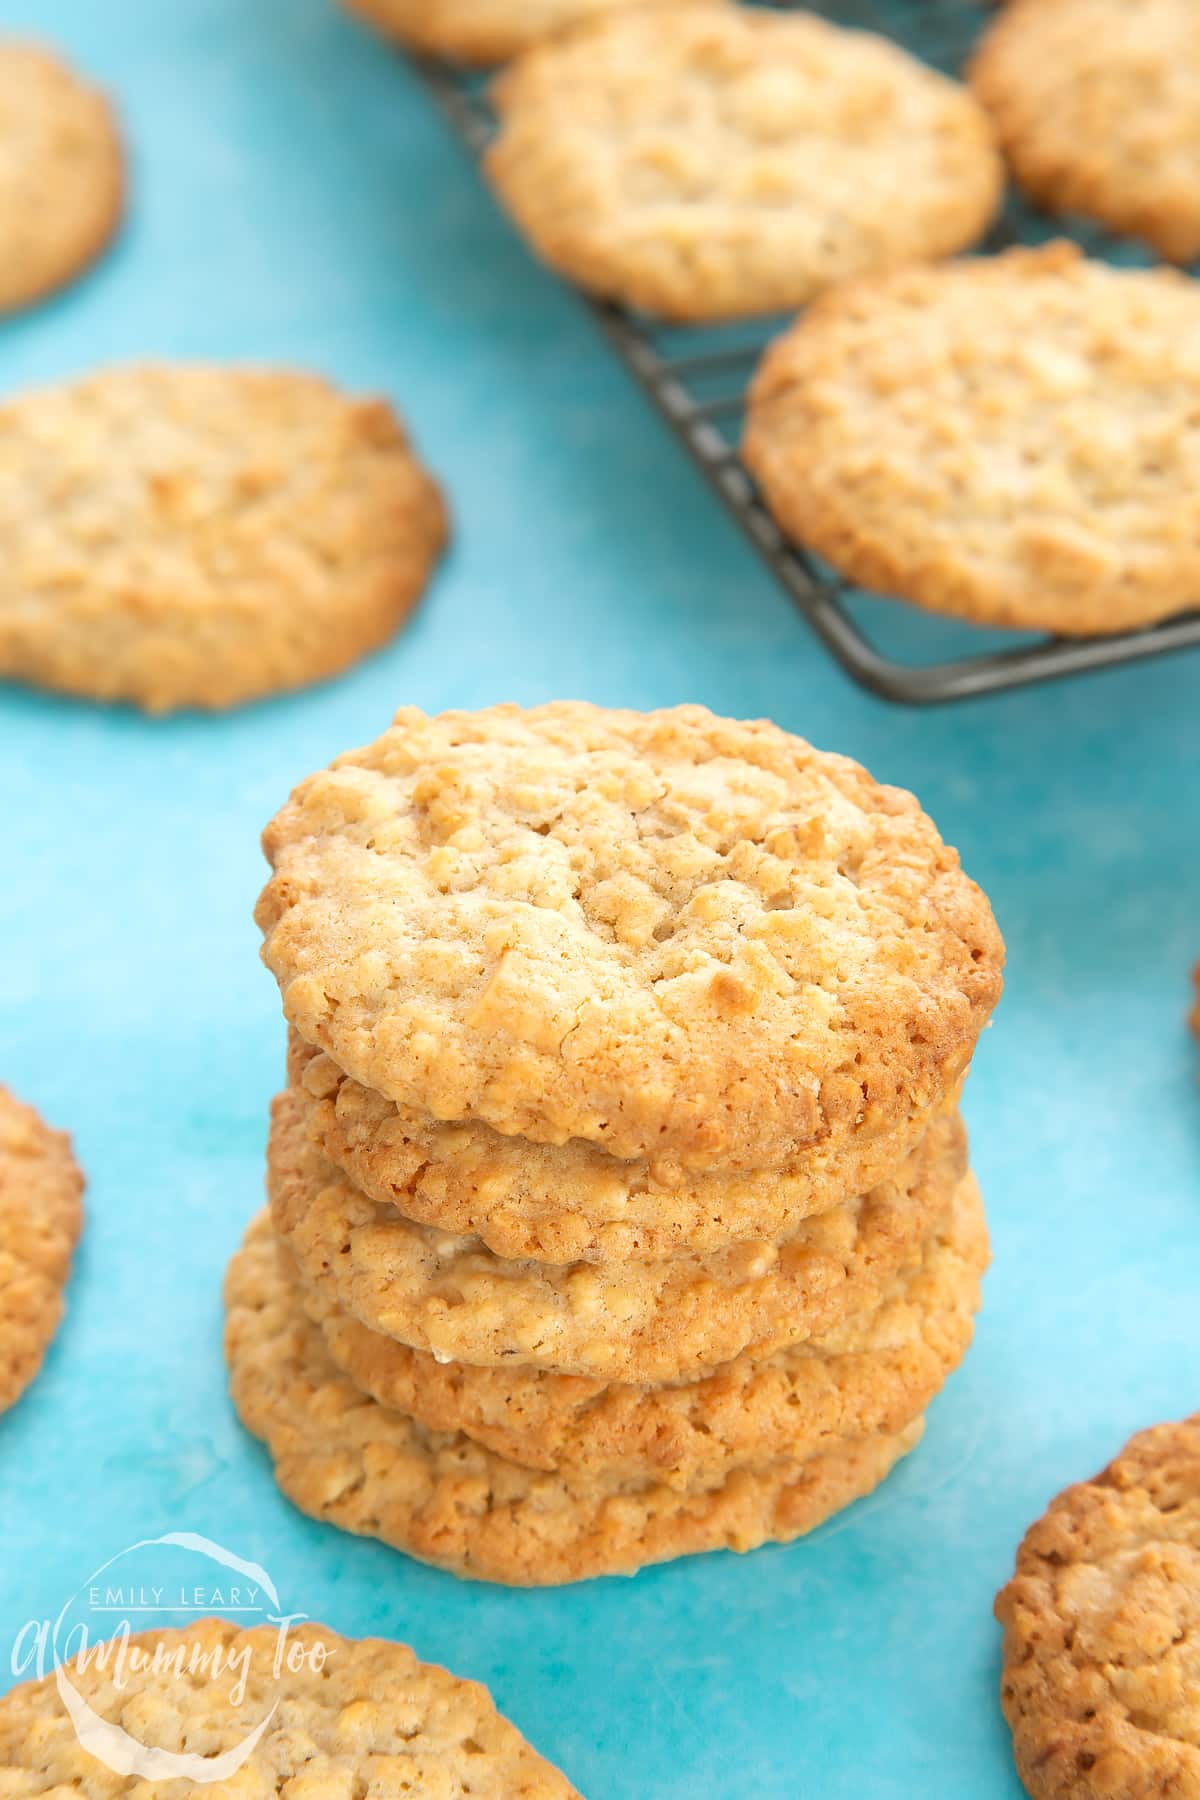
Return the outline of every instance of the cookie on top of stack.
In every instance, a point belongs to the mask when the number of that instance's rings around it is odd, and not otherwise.
[[[238,1412],[270,1449],[280,1486],[302,1510],[462,1574],[523,1585],[568,1581],[697,1551],[792,1539],[875,1486],[919,1439],[923,1412],[969,1345],[988,1239],[956,1103],[975,1044],[1000,994],[1003,947],[987,902],[912,797],[766,723],[728,722],[696,706],[642,715],[567,703],[430,717],[404,708],[384,736],[301,784],[263,838],[273,871],[256,913],[290,1027],[288,1086],[272,1110],[267,1213],[255,1221],[229,1272],[227,1350]]]

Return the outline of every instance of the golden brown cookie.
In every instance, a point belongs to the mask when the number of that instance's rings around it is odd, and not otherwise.
[[[579,1800],[575,1791],[496,1710],[486,1688],[419,1661],[407,1646],[378,1639],[349,1640],[316,1623],[242,1630],[222,1619],[205,1619],[185,1628],[137,1633],[114,1655],[92,1645],[84,1662],[68,1662],[63,1674],[76,1696],[114,1730],[114,1748],[134,1756],[138,1745],[166,1753],[166,1768],[123,1775],[84,1748],[59,1692],[55,1673],[15,1688],[0,1703],[0,1796],[12,1800],[73,1793],[100,1800],[136,1795],[146,1800],[187,1793],[274,1795],[323,1800],[370,1794],[373,1800],[400,1800],[400,1796],[452,1800]],[[232,1776],[176,1774],[176,1759],[222,1757],[239,1759]],[[244,1757],[238,1755],[265,1720],[266,1728]]]
[[[784,15],[764,8],[705,7],[621,10],[527,53],[495,88],[501,129],[486,158],[487,171],[514,220],[546,263],[592,292],[677,320],[719,319],[795,308],[837,281],[902,263],[949,254],[983,235],[1003,189],[1001,167],[988,117],[965,89],[930,70],[881,36],[841,30],[806,12]]]
[[[757,1471],[745,1467],[681,1492],[661,1482],[536,1472],[495,1455],[461,1433],[437,1433],[363,1395],[335,1366],[285,1273],[270,1234],[258,1234],[235,1256],[228,1275],[226,1347],[234,1404],[247,1429],[267,1443],[281,1490],[304,1512],[348,1531],[376,1537],[421,1560],[466,1576],[519,1586],[560,1584],[602,1574],[630,1573],[646,1564],[717,1548],[747,1549],[800,1536],[877,1485],[921,1436],[919,1418],[897,1434],[848,1440],[813,1458]]]
[[[744,454],[781,526],[857,583],[927,608],[997,625],[1087,636],[1140,627],[1200,603],[1200,285],[1170,271],[1124,271],[1084,259],[1071,245],[1059,244],[859,283],[819,303],[768,351],[752,388]]]
[[[1002,1705],[1012,1731],[1018,1771],[1035,1800],[1193,1800],[1200,1788],[1200,1413],[1187,1420],[1141,1431],[1099,1476],[1062,1492],[1026,1536],[1018,1554],[1015,1576],[997,1597],[996,1613],[1005,1630]]]
[[[613,1384],[516,1367],[480,1368],[438,1360],[371,1331],[315,1289],[299,1289],[306,1310],[321,1327],[330,1356],[358,1387],[385,1406],[413,1416],[432,1431],[461,1431],[499,1455],[534,1468],[655,1478],[677,1487],[743,1464],[819,1454],[834,1441],[896,1432],[926,1408],[969,1348],[988,1254],[987,1230],[974,1177],[961,1181],[950,1209],[923,1245],[920,1260],[902,1272],[874,1311],[847,1319],[837,1330],[760,1361],[745,1355],[699,1381],[654,1387]],[[271,1231],[265,1214],[252,1230]]]
[[[673,0],[343,0],[348,9],[383,34],[420,53],[483,67],[510,59],[542,39],[604,13],[629,8],[671,4]],[[682,0],[695,5],[698,0]]]
[[[582,1138],[622,1157],[676,1155],[687,1168],[757,1168],[896,1128],[901,1132],[956,1087],[1000,991],[1003,946],[986,901],[910,794],[876,784],[856,763],[815,749],[771,724],[726,721],[697,706],[645,714],[564,702],[525,711],[514,705],[431,717],[406,707],[383,736],[305,781],[263,834],[273,873],[256,910],[289,1022],[357,1082],[443,1121],[469,1119],[548,1144]]]
[[[363,1195],[311,1147],[290,1092],[273,1103],[267,1186],[274,1226],[296,1260],[302,1278],[374,1330],[444,1359],[491,1367],[523,1366],[632,1383],[689,1379],[749,1350],[760,1356],[828,1330],[876,1303],[946,1211],[966,1170],[966,1135],[956,1116],[939,1122],[895,1175],[865,1196],[806,1220],[780,1244],[758,1239],[704,1255],[607,1263],[548,1264],[498,1258],[477,1240],[418,1225]]]
[[[990,27],[970,69],[971,86],[991,115],[1015,178],[1037,202],[1056,212],[1084,215],[1148,240],[1165,258],[1186,263],[1200,256],[1200,15],[1193,0],[1013,0]]]
[[[561,1145],[538,1144],[471,1121],[446,1123],[388,1100],[345,1075],[328,1055],[308,1045],[293,1030],[289,1033],[288,1074],[312,1142],[364,1192],[419,1222],[478,1237],[496,1255],[560,1263],[706,1252],[753,1238],[784,1236],[808,1217],[876,1186],[902,1162],[938,1114],[956,1111],[962,1083],[943,1099],[874,1131],[862,1124],[848,1144],[829,1139],[777,1169],[693,1174],[670,1152],[622,1160],[578,1138]]]
[[[105,96],[87,84],[48,50],[29,42],[0,41],[0,314],[17,310],[64,286],[99,256],[116,230],[123,208],[124,172],[122,150],[115,117]]]
[[[75,1161],[67,1134],[49,1129],[34,1110],[18,1101],[6,1088],[0,1087],[0,1411],[12,1406],[35,1377],[64,1313],[63,1294],[82,1221],[83,1177]]]
[[[353,399],[312,374],[224,367],[148,365],[116,368],[61,387],[26,394],[0,406],[0,534],[7,549],[0,575],[0,675],[104,700],[130,700],[154,713],[186,706],[220,708],[331,676],[392,637],[419,597],[446,536],[445,514],[436,486],[417,461],[392,408],[380,399]]]

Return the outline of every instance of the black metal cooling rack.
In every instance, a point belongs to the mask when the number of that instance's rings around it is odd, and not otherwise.
[[[891,654],[878,642],[897,603],[883,602],[872,610],[871,601],[779,531],[737,451],[749,379],[766,344],[785,322],[779,319],[717,329],[664,326],[623,308],[581,296],[610,344],[831,653],[858,683],[890,701],[921,705],[964,699],[1121,665],[1200,645],[1200,610],[1143,630],[1090,639],[1004,635],[964,626],[950,629],[966,653],[923,661],[919,639],[914,660]],[[844,25],[884,31],[933,66],[957,73],[993,8],[976,0],[825,0],[811,8]],[[485,76],[456,66],[418,58],[416,71],[453,128],[478,159],[496,130]],[[986,247],[1036,240],[1059,230],[1014,199]],[[946,642],[947,622],[903,608],[920,619],[926,647]],[[1095,254],[1130,249],[1089,234],[1085,246]]]

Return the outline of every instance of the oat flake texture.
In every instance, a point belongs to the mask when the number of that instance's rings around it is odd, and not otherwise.
[[[273,874],[257,905],[265,960],[279,981],[288,1021],[357,1082],[441,1120],[475,1120],[549,1144],[581,1138],[625,1158],[671,1150],[695,1168],[769,1166],[811,1147],[887,1130],[953,1092],[1000,991],[1003,946],[986,900],[910,794],[880,785],[848,759],[820,752],[771,724],[725,721],[696,706],[645,715],[570,703],[429,716],[404,708],[384,736],[303,782],[263,835]]]
[[[465,1577],[521,1586],[557,1585],[604,1574],[630,1573],[650,1563],[719,1548],[747,1549],[800,1536],[877,1486],[922,1436],[920,1416],[896,1430],[835,1441],[816,1455],[697,1476],[684,1489],[628,1473],[539,1472],[496,1455],[462,1433],[430,1431],[409,1415],[383,1406],[360,1391],[331,1361],[320,1328],[308,1318],[269,1235],[253,1232],[226,1276],[226,1349],[234,1405],[247,1428],[268,1445],[280,1489],[304,1512],[343,1530],[377,1538],[410,1555]]]
[[[1066,214],[1082,214],[1145,239],[1166,259],[1188,263],[1200,255],[1200,10],[1189,0],[1010,0],[983,40],[969,73],[972,88],[990,113],[1017,181],[1043,206]]]
[[[862,586],[981,623],[1090,636],[1144,626],[1200,601],[1200,284],[1173,271],[1126,271],[1084,258],[1072,245],[1059,244],[857,283],[819,303],[767,352],[752,389],[744,453],[776,517],[787,531]]]
[[[591,291],[678,320],[721,319],[798,307],[832,284],[859,274],[959,250],[981,237],[999,204],[1003,174],[990,120],[971,94],[877,35],[839,29],[804,10],[697,6],[621,9],[529,52],[504,73],[495,90],[501,127],[485,163],[499,196],[534,249],[552,268]]]
[[[1140,1432],[1101,1474],[1060,1494],[1021,1544],[1014,1577],[997,1598],[996,1613],[1004,1629],[1003,1709],[1012,1730],[1017,1767],[1034,1800],[1195,1800],[1200,1794],[1200,1415]]]
[[[348,1640],[317,1624],[294,1626],[286,1643],[306,1653],[300,1671],[273,1676],[279,1634],[273,1626],[244,1631],[216,1618],[177,1631],[148,1632],[131,1638],[118,1688],[113,1664],[67,1665],[70,1682],[97,1713],[146,1746],[213,1757],[235,1749],[276,1709],[262,1737],[234,1777],[208,1786],[214,1796],[238,1795],[239,1800],[332,1800],[368,1794],[375,1800],[580,1800],[564,1776],[541,1759],[495,1708],[485,1688],[420,1661],[402,1644],[375,1639]],[[81,1747],[51,1677],[15,1688],[0,1703],[0,1800],[76,1794],[87,1800],[178,1800],[182,1794],[205,1794],[206,1785],[177,1777],[120,1777]],[[221,1658],[221,1673],[176,1676],[165,1663],[176,1655],[185,1671],[194,1657]],[[131,1652],[139,1649],[149,1658],[160,1650],[160,1669],[135,1671]],[[235,1692],[243,1658],[248,1671],[244,1696]],[[318,1647],[326,1654],[320,1671],[313,1664]]]
[[[415,605],[445,539],[446,523],[442,501],[387,402],[347,396],[319,377],[293,372],[196,365],[132,365],[18,397],[0,406],[0,675],[102,700],[130,701],[156,714],[183,707],[221,708],[330,676],[390,639]]]
[[[809,1218],[780,1243],[755,1239],[711,1253],[613,1263],[550,1264],[497,1258],[477,1241],[419,1225],[360,1194],[307,1143],[293,1100],[285,1093],[274,1105],[267,1173],[273,1223],[308,1283],[325,1292],[373,1329],[449,1361],[500,1368],[524,1366],[625,1381],[668,1381],[696,1376],[749,1350],[760,1356],[820,1333],[875,1305],[950,1206],[967,1169],[966,1133],[955,1115],[939,1122],[892,1177],[867,1195]]]
[[[717,1250],[749,1239],[782,1237],[811,1216],[868,1191],[890,1177],[940,1117],[955,1110],[961,1087],[883,1125],[809,1146],[774,1169],[693,1171],[672,1151],[621,1159],[580,1138],[556,1146],[505,1135],[476,1121],[441,1122],[418,1109],[400,1106],[347,1077],[334,1062],[292,1031],[289,1035],[288,1079],[313,1144],[367,1195],[417,1221],[462,1234],[474,1234],[499,1256],[565,1263],[578,1259],[619,1261]]]
[[[433,1431],[461,1431],[498,1454],[532,1468],[658,1479],[676,1488],[734,1467],[813,1456],[841,1440],[899,1431],[928,1405],[969,1348],[988,1254],[988,1236],[975,1178],[965,1176],[948,1208],[875,1308],[857,1314],[823,1335],[762,1358],[745,1355],[698,1380],[641,1386],[549,1373],[524,1366],[492,1368],[445,1362],[373,1332],[316,1290],[300,1286],[304,1308],[321,1327],[330,1356],[358,1387],[387,1407],[409,1414]],[[253,1230],[271,1236],[265,1214]]]

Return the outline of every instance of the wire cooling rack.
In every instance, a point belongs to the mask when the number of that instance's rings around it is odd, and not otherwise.
[[[828,649],[859,684],[887,699],[916,706],[964,699],[1124,664],[1200,645],[1200,610],[1141,631],[1089,639],[1017,636],[954,625],[861,593],[779,531],[738,451],[749,379],[766,344],[787,322],[777,319],[718,329],[667,326],[617,306],[584,298],[601,331]],[[841,24],[885,32],[934,67],[958,73],[993,8],[976,0],[826,0],[810,8]],[[496,130],[485,76],[457,66],[418,58],[417,73],[455,131],[478,159]],[[1046,237],[1059,229],[1014,198],[985,247],[993,249]],[[1088,250],[1129,260],[1130,246],[1080,233]],[[882,646],[903,613],[904,657]],[[942,654],[948,635],[963,653]]]

